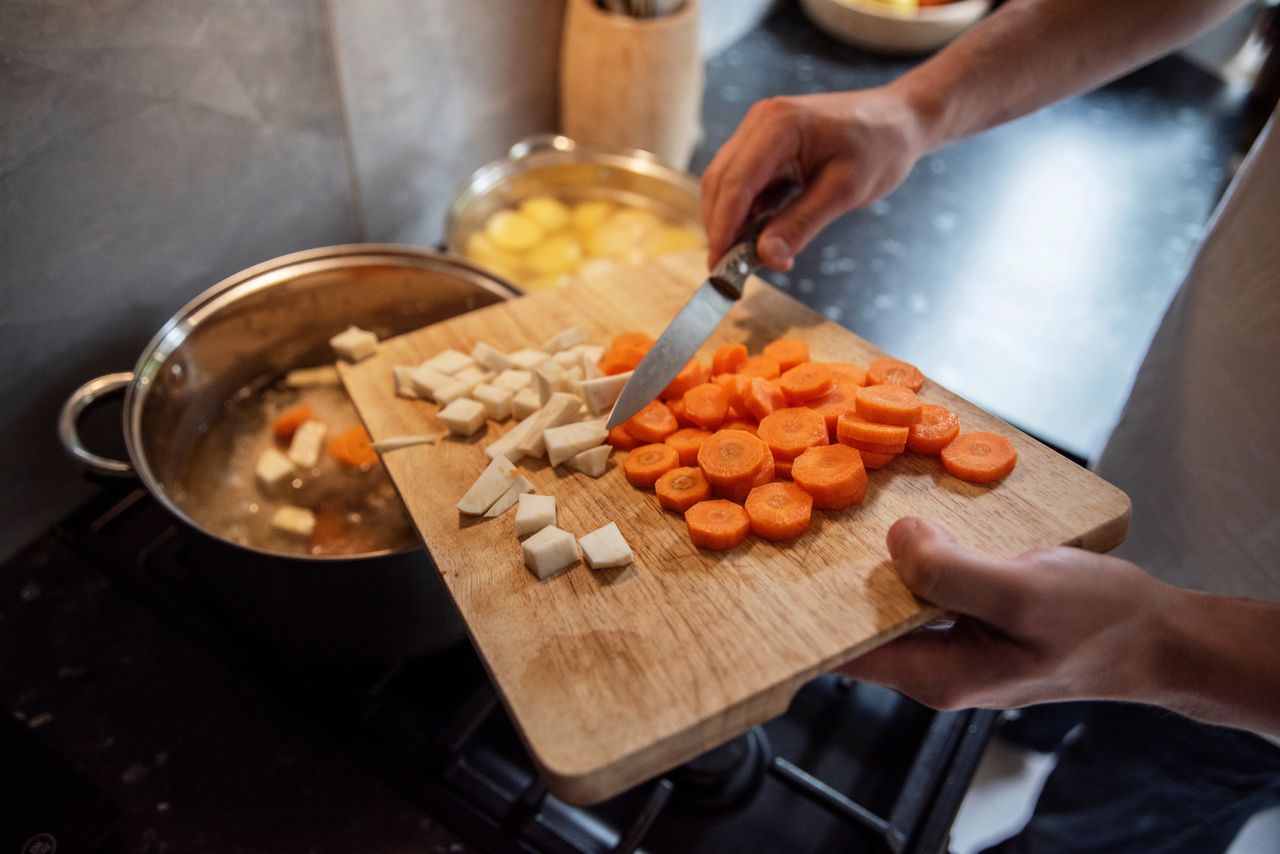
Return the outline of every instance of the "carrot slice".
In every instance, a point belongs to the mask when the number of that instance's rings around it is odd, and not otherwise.
[[[739,369],[738,373],[748,377],[760,377],[764,379],[775,379],[781,376],[781,367],[777,360],[767,356],[755,356],[747,359]]]
[[[809,526],[814,500],[806,491],[793,483],[776,482],[753,489],[745,502],[745,508],[751,523],[752,532],[765,539],[773,541],[791,539],[803,533]]]
[[[907,441],[907,448],[916,453],[938,455],[959,433],[959,420],[956,414],[942,407],[931,404],[923,404],[921,412],[921,421],[911,427]]]
[[[705,382],[686,391],[683,398],[684,407],[687,419],[694,425],[708,429],[717,429],[725,419],[729,405],[729,397],[722,387],[715,383]]]
[[[619,349],[629,347],[634,347],[646,352],[653,346],[654,342],[652,338],[643,332],[634,331],[621,333],[615,336],[610,343],[610,349]]]
[[[736,373],[749,356],[745,345],[738,343],[723,345],[719,347],[713,356],[711,373],[715,375],[730,374]]]
[[[856,394],[858,386],[846,381],[834,381],[832,387],[824,395],[810,402],[806,405],[822,414],[827,425],[829,440],[833,442],[837,440],[838,434],[838,422],[843,413],[855,411],[856,407]]]
[[[690,359],[677,375],[660,395],[663,400],[667,400],[681,398],[688,390],[706,382],[708,377],[706,367],[695,357]]]
[[[715,376],[712,380],[724,390],[728,399],[730,408],[736,408],[740,410],[744,408],[743,397],[743,391],[749,379],[738,374],[722,374]]]
[[[885,445],[903,445],[907,440],[910,428],[903,426],[884,424],[868,421],[853,411],[849,411],[839,417],[837,427],[838,440],[843,443],[862,442]]]
[[[781,388],[787,399],[794,405],[807,405],[809,401],[819,398],[832,388],[833,381],[830,369],[824,365],[812,363],[805,363],[787,370],[780,378]]]
[[[618,425],[609,430],[607,437],[605,442],[618,450],[630,450],[639,446],[640,442],[626,430],[625,425]]]
[[[687,418],[685,403],[682,398],[670,400],[665,402],[668,408],[672,413],[676,420],[678,427],[683,428],[697,426]]]
[[[809,348],[806,342],[800,339],[780,338],[763,347],[762,354],[777,361],[782,371],[786,371],[808,361],[810,357]]]
[[[897,458],[898,454],[879,454],[867,452],[859,452],[865,468],[870,469],[879,469],[884,467]]]
[[[699,468],[683,466],[671,470],[662,475],[655,483],[655,490],[659,503],[663,508],[683,513],[695,504],[710,499],[712,489]]]
[[[844,382],[859,386],[867,385],[867,379],[865,369],[849,363],[831,362],[823,363],[831,370],[833,381],[837,384]]]
[[[704,441],[698,453],[698,464],[712,486],[733,486],[751,482],[764,466],[769,453],[764,443],[753,434],[737,430],[720,430]]]
[[[821,509],[840,509],[862,501],[865,496],[867,477],[860,453],[847,446],[839,444],[812,448],[800,455],[792,465],[792,477],[796,484],[812,496],[814,507]]]
[[[604,354],[598,364],[600,371],[607,375],[614,375],[634,369],[643,359],[648,350],[633,346],[624,346],[622,347],[612,348]]]
[[[667,472],[679,466],[679,455],[675,449],[665,444],[649,444],[638,447],[629,453],[623,464],[624,473],[628,481],[638,488],[652,488],[660,477]]]
[[[792,479],[793,475],[793,461],[775,461],[775,474],[776,478],[788,479]]]
[[[874,385],[858,389],[856,413],[864,419],[878,423],[909,427],[921,420],[922,401],[908,388],[895,385]]]
[[[283,440],[291,440],[298,427],[311,418],[312,410],[309,404],[300,403],[285,411],[272,422],[272,430],[276,438]]]
[[[906,387],[915,392],[921,389],[926,378],[914,365],[900,360],[888,357],[883,357],[873,361],[868,365],[866,373],[868,385],[897,385]]]
[[[744,508],[732,502],[714,499],[697,503],[685,511],[685,518],[691,541],[698,547],[721,551],[734,548],[746,538],[751,529],[750,520]]]
[[[776,463],[771,455],[766,454],[763,467],[752,480],[732,486],[719,486],[712,488],[716,497],[732,501],[739,504],[745,502],[752,489],[773,482],[776,474]]]
[[[753,421],[749,421],[744,418],[738,418],[733,420],[728,420],[722,425],[722,429],[731,430],[739,430],[749,433],[754,436],[757,434],[757,424]]]
[[[330,453],[339,462],[351,468],[358,468],[370,466],[378,462],[378,457],[371,445],[371,438],[364,427],[357,425],[336,435],[330,442]]]
[[[698,452],[705,440],[713,434],[709,430],[697,428],[684,428],[677,431],[665,439],[664,443],[671,446],[677,451],[681,466],[696,466]]]
[[[785,395],[767,380],[757,377],[752,377],[746,385],[743,396],[744,405],[751,414],[758,419],[762,419],[773,412],[787,406],[787,401]]]
[[[762,419],[757,434],[767,445],[776,459],[793,460],[810,447],[828,444],[825,418],[815,410],[803,407],[793,407],[778,410]]]
[[[1011,442],[1002,436],[985,432],[977,432],[960,435],[941,450],[941,461],[947,472],[960,479],[977,483],[988,483],[1001,479],[1012,471],[1016,464],[1017,454]]]
[[[643,443],[661,443],[679,428],[674,415],[666,405],[658,401],[652,401],[624,423],[627,432],[637,440]]]
[[[880,444],[855,440],[851,440],[841,443],[860,452],[881,455],[896,455],[902,453],[906,450],[906,445]]]

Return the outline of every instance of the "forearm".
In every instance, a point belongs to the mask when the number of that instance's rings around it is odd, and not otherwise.
[[[1027,114],[1048,104],[1102,84],[1175,49],[1245,5],[1249,0],[1011,0],[939,54],[891,84],[918,106],[931,149]]]

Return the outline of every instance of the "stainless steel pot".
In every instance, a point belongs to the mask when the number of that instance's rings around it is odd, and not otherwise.
[[[329,247],[296,253],[252,267],[211,287],[175,314],[145,348],[133,372],[111,374],[89,381],[70,396],[62,410],[58,431],[65,448],[84,468],[101,475],[135,477],[182,522],[189,535],[192,564],[203,586],[222,608],[254,630],[295,654],[331,658],[393,658],[429,651],[461,638],[462,622],[427,553],[420,548],[345,556],[298,557],[267,552],[225,540],[206,529],[174,500],[165,484],[176,484],[197,436],[213,422],[227,399],[242,388],[299,366],[333,361],[328,339],[353,323],[386,338],[518,295],[514,287],[464,260],[444,254],[402,246],[367,244]],[[78,416],[98,397],[124,391],[123,429],[129,461],[107,459],[85,449],[77,433]]]

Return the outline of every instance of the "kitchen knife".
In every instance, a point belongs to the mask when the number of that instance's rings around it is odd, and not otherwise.
[[[799,185],[788,183],[775,185],[762,193],[753,207],[753,214],[731,248],[725,252],[708,277],[671,322],[636,368],[610,413],[607,425],[611,429],[631,417],[664,390],[718,326],[734,303],[741,298],[747,278],[760,266],[755,244],[760,234],[772,218],[798,195]]]

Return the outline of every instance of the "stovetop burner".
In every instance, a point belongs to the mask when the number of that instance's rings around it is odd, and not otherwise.
[[[681,807],[706,812],[715,812],[733,807],[755,794],[764,781],[768,764],[772,759],[771,747],[762,727],[756,726],[743,735],[707,752],[670,772],[668,776],[674,785],[673,802]]]

